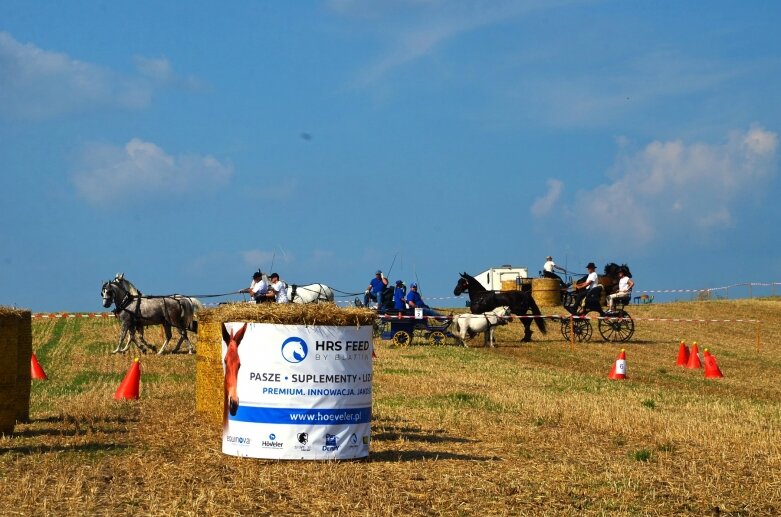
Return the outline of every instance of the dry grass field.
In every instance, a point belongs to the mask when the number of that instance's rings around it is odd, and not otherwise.
[[[119,403],[111,398],[133,357],[109,355],[118,333],[115,321],[104,319],[34,319],[34,351],[50,378],[33,384],[30,424],[17,424],[14,435],[0,438],[0,515],[134,514],[139,515],[623,515],[781,515],[781,303],[779,299],[651,304],[627,308],[637,320],[635,336],[626,344],[628,380],[611,382],[606,378],[621,346],[603,342],[596,331],[591,343],[571,345],[562,339],[558,323],[550,320],[547,336],[535,331],[533,343],[519,344],[520,326],[515,322],[498,331],[498,348],[485,350],[479,337],[471,348],[417,344],[399,349],[377,339],[371,453],[367,460],[338,462],[265,461],[224,456],[221,452],[220,428],[201,419],[194,411],[195,359],[188,355],[142,356],[141,400]],[[701,372],[674,366],[681,339],[711,349],[725,377],[707,381]],[[723,320],[759,319],[762,323],[663,321],[659,318]],[[159,343],[159,331],[150,328],[147,336]]]

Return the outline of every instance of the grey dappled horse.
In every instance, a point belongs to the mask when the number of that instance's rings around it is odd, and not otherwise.
[[[193,298],[179,295],[169,296],[145,296],[126,279],[123,274],[118,274],[114,280],[105,282],[102,287],[103,306],[108,309],[113,303],[115,307],[113,311],[122,326],[117,348],[111,353],[126,352],[132,343],[144,354],[148,349],[157,350],[154,346],[145,341],[143,327],[149,325],[162,324],[166,338],[157,354],[163,354],[172,336],[172,327],[176,327],[181,335],[172,352],[177,352],[183,341],[187,341],[189,353],[194,353],[194,348],[187,335],[187,331],[193,329],[195,310],[202,304]],[[125,335],[129,333],[129,342],[122,348]],[[136,340],[137,330],[141,343]]]

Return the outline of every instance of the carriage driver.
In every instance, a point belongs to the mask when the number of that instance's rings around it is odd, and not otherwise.
[[[565,269],[555,264],[551,255],[546,257],[546,261],[543,267],[543,278],[551,278],[558,279],[563,288],[565,283],[560,276],[555,273],[554,270],[559,270],[565,273]]]
[[[242,290],[242,291],[250,294],[257,304],[258,303],[267,302],[272,300],[267,296],[269,285],[260,269],[258,269],[253,275],[251,284],[249,288]]]
[[[598,281],[598,276],[596,272],[596,267],[593,262],[589,262],[586,267],[588,271],[588,275],[584,281],[580,283],[575,283],[574,286],[576,289],[581,290],[577,295],[576,300],[576,305],[579,309],[579,313],[583,314],[586,312],[583,307],[585,299],[588,297],[592,290],[601,287]]]
[[[417,283],[411,283],[410,290],[406,297],[406,302],[408,307],[412,309],[417,308],[422,308],[424,316],[440,316],[440,314],[433,310],[427,305],[423,301],[421,296],[418,292],[418,287]]]

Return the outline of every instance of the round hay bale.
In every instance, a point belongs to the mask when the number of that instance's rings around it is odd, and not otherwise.
[[[376,312],[362,308],[341,308],[332,303],[307,304],[243,303],[230,303],[199,311],[198,342],[196,361],[196,411],[210,422],[223,423],[224,373],[222,358],[222,338],[221,325],[225,322],[247,322],[306,325],[362,326],[367,325],[371,326],[376,318]]]
[[[20,315],[18,310],[0,307],[0,356],[3,360],[0,360],[0,434],[12,434],[17,414],[16,401],[18,358],[18,336]]]
[[[31,378],[32,336],[31,311],[25,310],[20,313],[17,336],[18,340],[17,359],[17,368],[16,417],[17,421],[22,422],[29,422],[30,418],[29,414],[30,404]]]
[[[561,299],[560,282],[554,278],[534,278],[532,281],[532,296],[539,307],[556,307],[561,305]]]

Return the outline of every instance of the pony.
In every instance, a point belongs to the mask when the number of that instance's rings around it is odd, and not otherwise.
[[[472,338],[479,333],[484,333],[484,346],[494,347],[494,341],[493,336],[494,328],[499,325],[506,325],[510,311],[509,307],[503,306],[482,314],[472,314],[468,313],[459,315],[454,319],[452,324],[462,345],[467,346],[464,340],[468,334]]]
[[[194,348],[187,335],[187,330],[194,328],[194,316],[197,304],[189,297],[179,295],[173,296],[145,296],[126,279],[123,274],[117,274],[114,280],[104,282],[101,291],[103,307],[108,308],[113,304],[116,308],[112,311],[120,322],[121,330],[117,347],[111,353],[126,352],[132,343],[145,355],[148,348],[160,354],[164,352],[172,337],[171,327],[177,327],[181,337],[171,353],[178,351],[183,341],[187,341],[189,353],[194,353]],[[142,327],[155,324],[163,325],[166,339],[159,351],[145,340]],[[123,347],[125,336],[129,333],[128,343]],[[140,344],[136,339],[136,331],[140,336]]]
[[[287,287],[287,293],[288,299],[291,303],[304,304],[326,302],[334,302],[334,292],[328,285],[317,283],[305,285],[298,285],[292,284]]]
[[[533,318],[542,334],[546,333],[545,321],[538,306],[529,291],[504,291],[496,292],[487,290],[478,280],[464,272],[460,274],[460,278],[454,289],[454,295],[458,296],[467,291],[470,298],[470,311],[474,314],[481,314],[502,306],[508,306],[512,314],[519,316],[524,326],[524,333],[523,342],[531,342],[531,319],[523,317],[529,312],[533,314]]]
[[[225,377],[224,381],[223,426],[227,426],[228,414],[235,416],[238,410],[239,404],[237,389],[238,372],[241,365],[238,348],[245,334],[247,327],[246,323],[235,332],[228,332],[224,322],[221,325],[223,342],[226,344],[227,348],[224,360]]]

